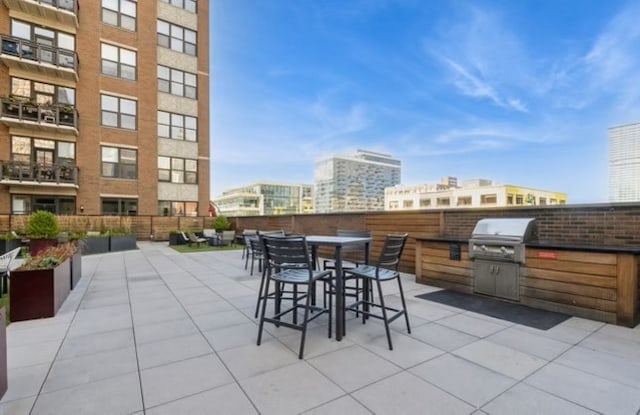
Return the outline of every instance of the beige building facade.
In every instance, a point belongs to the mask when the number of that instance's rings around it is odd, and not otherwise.
[[[232,189],[225,190],[222,195],[212,200],[220,214],[227,216],[252,216],[294,214],[306,214],[314,212],[313,199],[313,186],[309,184],[265,183],[255,183]]]
[[[477,179],[464,182],[461,186],[457,186],[457,181],[449,182],[444,181],[439,184],[426,184],[414,186],[393,186],[385,189],[385,211],[432,209],[465,208],[498,207],[542,205],[558,205],[567,203],[567,195],[563,193],[529,188],[511,185],[494,185],[490,180],[482,179]]]
[[[48,210],[58,214],[169,215],[208,215],[209,197],[209,7],[207,0],[46,0],[3,0],[0,6],[0,33],[2,37],[0,52],[0,162],[2,166],[0,181],[0,213],[26,214],[39,210]]]

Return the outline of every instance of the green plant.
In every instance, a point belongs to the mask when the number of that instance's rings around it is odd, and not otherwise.
[[[217,232],[230,229],[231,225],[226,216],[222,215],[218,216],[214,219],[213,227],[216,231]]]
[[[32,256],[26,254],[24,257],[24,263],[17,270],[25,270],[48,269],[55,267],[74,255],[78,249],[77,244],[69,242],[49,247],[41,251],[38,255]]]
[[[11,240],[18,239],[20,238],[16,235],[10,232],[2,234],[0,234],[0,240]]]
[[[27,228],[27,236],[32,239],[52,239],[57,237],[59,230],[57,219],[55,215],[50,212],[44,211],[38,211],[31,215]]]

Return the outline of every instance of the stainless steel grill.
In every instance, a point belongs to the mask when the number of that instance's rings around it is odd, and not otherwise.
[[[498,218],[496,219],[481,219],[476,225],[469,243],[469,257],[474,259],[473,269],[474,273],[474,291],[481,293],[515,300],[519,300],[519,265],[525,263],[525,243],[535,238],[536,228],[534,218]]]

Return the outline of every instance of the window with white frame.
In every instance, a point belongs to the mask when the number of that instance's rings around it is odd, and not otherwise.
[[[101,43],[101,70],[102,74],[121,78],[129,80],[136,80],[136,66],[137,52],[129,49],[119,47],[105,43]]]
[[[196,0],[161,0],[162,2],[173,5],[173,6],[178,7],[191,12],[196,13],[197,9],[197,4]]]
[[[197,202],[171,201],[167,201],[159,200],[158,203],[158,214],[161,216],[197,216],[198,209],[197,211],[198,206]]]
[[[136,31],[136,25],[137,5],[136,1],[128,0],[101,0],[102,10],[102,20],[104,23],[124,29],[132,31]]]
[[[103,94],[101,97],[101,124],[104,126],[132,130],[136,130],[137,114],[137,101]]]
[[[102,177],[128,179],[137,179],[137,151],[138,150],[114,147],[102,146],[101,151]]]
[[[180,183],[193,184],[197,184],[197,160],[173,157],[159,156],[158,159],[158,180],[162,182]]]
[[[158,45],[168,48],[178,52],[184,53],[189,55],[196,56],[197,46],[196,48],[197,39],[197,35],[195,31],[162,20],[158,20],[157,23]]]
[[[164,92],[179,96],[195,99],[197,98],[197,75],[187,72],[160,65],[157,66],[158,85],[159,92]]]
[[[195,117],[179,114],[162,111],[158,111],[158,137],[179,140],[190,141],[194,142],[197,141],[197,118]]]

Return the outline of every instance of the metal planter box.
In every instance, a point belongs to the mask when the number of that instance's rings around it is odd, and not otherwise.
[[[89,255],[94,254],[105,253],[109,252],[109,244],[110,240],[109,236],[99,236],[95,237],[88,237],[81,240],[81,250],[83,254]]]
[[[51,317],[54,316],[69,294],[71,283],[71,259],[68,259],[53,269],[29,270],[22,271],[18,270],[11,272],[10,295],[11,308],[10,313],[11,321],[19,321]]]
[[[112,252],[128,250],[133,250],[137,249],[136,240],[135,236],[131,235],[127,235],[123,236],[110,236],[110,246],[109,250]]]

